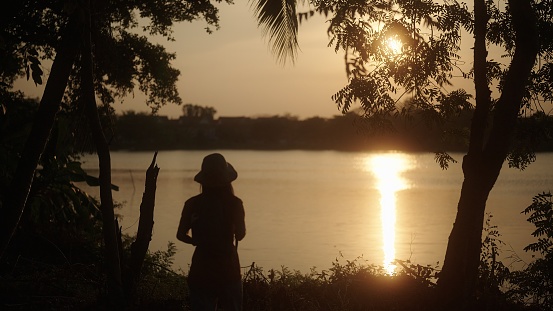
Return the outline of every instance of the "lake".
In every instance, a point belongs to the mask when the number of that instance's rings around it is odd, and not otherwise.
[[[264,151],[224,150],[220,151],[160,151],[157,160],[160,171],[158,176],[153,236],[150,251],[165,249],[168,241],[176,242],[178,251],[175,258],[175,267],[187,271],[194,247],[177,241],[175,236],[184,201],[189,197],[199,193],[200,186],[192,180],[200,168],[203,157],[212,152],[221,152],[238,172],[238,178],[233,184],[236,194],[245,202],[247,234],[238,247],[242,266],[247,266],[254,262],[266,271],[272,268],[279,269],[283,266],[306,273],[314,267],[319,271],[329,268],[337,258],[341,263],[358,258],[394,270],[391,261],[395,258],[423,265],[441,266],[444,257],[449,234],[453,224],[463,178],[461,168],[462,154],[451,154],[459,163],[453,164],[444,172],[435,161],[432,153],[310,151]],[[493,215],[492,224],[497,226],[504,242],[503,257],[517,256],[527,262],[531,260],[531,255],[522,250],[534,239],[530,234],[534,228],[521,213],[532,201],[533,195],[553,189],[553,153],[542,153],[537,155],[537,161],[523,171],[508,168],[506,164],[489,198],[487,210]],[[117,211],[122,217],[123,232],[133,235],[137,230],[140,204],[144,187],[145,171],[152,160],[153,152],[118,152],[112,152],[112,182],[121,188],[113,194],[115,200],[124,204],[123,208]],[[98,176],[96,155],[86,155],[83,166],[91,175]],[[85,187],[87,191],[98,197],[98,189]],[[521,267],[525,262],[519,262],[514,265]],[[507,265],[514,260],[506,259]]]

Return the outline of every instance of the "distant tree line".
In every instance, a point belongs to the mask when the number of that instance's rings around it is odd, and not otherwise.
[[[225,149],[283,150],[290,149],[313,150],[336,150],[349,151],[372,150],[434,151],[465,151],[467,145],[471,111],[461,111],[452,119],[447,122],[431,116],[425,111],[419,110],[414,107],[406,107],[403,113],[377,122],[373,118],[370,122],[353,112],[330,118],[313,117],[301,120],[291,115],[260,117],[215,117],[216,109],[188,104],[183,106],[183,115],[177,119],[130,111],[114,117],[111,145],[113,150],[168,150]],[[520,121],[520,140],[537,140],[538,136],[549,135],[550,130],[539,133],[531,132],[533,128],[553,129],[552,118],[540,113]],[[553,144],[536,144],[533,151],[546,151],[553,150]],[[544,127],[534,127],[538,123],[547,125]]]

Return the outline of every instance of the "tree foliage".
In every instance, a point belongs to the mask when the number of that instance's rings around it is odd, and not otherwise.
[[[211,27],[218,28],[218,9],[209,0],[193,1],[174,0],[157,3],[141,1],[98,1],[92,3],[91,38],[92,42],[94,91],[101,102],[100,113],[108,116],[114,112],[110,105],[116,100],[134,92],[136,88],[147,94],[147,104],[155,111],[165,103],[181,103],[175,84],[180,72],[170,65],[176,54],[167,52],[163,46],[153,42],[155,36],[173,40],[172,27],[179,22],[190,22],[202,18],[207,25],[206,31],[211,32]],[[5,134],[2,145],[11,152],[1,154],[7,160],[2,163],[6,179],[2,181],[6,188],[13,176],[33,123],[32,117],[36,110],[36,105],[10,104],[15,101],[22,103],[28,102],[21,93],[13,91],[14,80],[24,78],[31,79],[37,84],[43,84],[49,66],[59,52],[65,28],[78,27],[79,23],[70,24],[70,15],[89,9],[81,2],[73,0],[15,1],[0,11],[0,115],[3,126],[26,127]],[[62,167],[67,164],[66,157],[74,157],[83,150],[94,150],[91,141],[84,114],[83,96],[81,90],[83,57],[77,57],[71,73],[70,78],[50,140],[40,163],[44,169],[56,165]],[[105,132],[109,133],[109,117],[102,117]],[[18,125],[16,119],[25,114],[27,119]],[[40,120],[45,115],[38,115],[35,120]],[[52,80],[60,80],[59,76],[53,76]],[[50,128],[40,131],[48,133]],[[79,19],[85,18],[77,13]]]
[[[462,29],[470,30],[472,26],[471,15],[466,6],[456,3],[435,3],[431,1],[367,1],[351,6],[345,3],[336,2],[332,7],[335,14],[328,29],[332,36],[330,42],[338,50],[343,50],[347,53],[346,68],[350,78],[350,84],[335,95],[336,103],[346,111],[350,108],[352,101],[358,99],[367,115],[392,110],[395,103],[394,94],[411,94],[414,98],[431,107],[437,105],[446,98],[443,87],[450,85],[455,70],[459,68],[460,57],[458,53]],[[387,43],[391,39],[401,41],[401,51],[397,53],[392,51]]]
[[[174,41],[171,30],[175,24],[181,22],[191,22],[198,19],[203,19],[207,25],[206,30],[211,33],[212,28],[218,28],[218,10],[210,0],[193,1],[177,0],[158,2],[140,1],[98,1],[92,3],[92,38],[94,62],[94,80],[96,92],[103,104],[112,104],[116,98],[122,98],[138,89],[147,95],[147,104],[155,111],[167,103],[182,103],[175,85],[179,72],[171,64],[176,55],[167,51],[161,44],[154,43],[152,38],[159,37]],[[0,84],[6,88],[11,88],[16,78],[32,77],[35,83],[42,84],[45,69],[55,55],[55,48],[60,44],[60,30],[68,23],[69,15],[79,8],[81,2],[73,0],[26,0],[14,2],[2,10],[0,21]],[[68,91],[69,98],[76,99],[79,81],[80,60],[78,60],[73,75],[72,84]]]
[[[199,120],[212,121],[216,113],[216,110],[212,107],[206,107],[198,105],[190,104],[185,104],[182,108],[182,116],[189,120],[196,120],[201,121]]]
[[[99,205],[97,201],[79,188],[76,183],[85,182],[91,186],[98,186],[98,179],[87,174],[81,167],[72,137],[74,133],[71,126],[67,126],[70,121],[67,113],[61,113],[56,123],[48,146],[43,154],[40,167],[36,170],[33,184],[29,194],[28,207],[19,226],[24,230],[28,230],[40,232],[52,230],[48,227],[54,226],[67,232],[90,232],[97,229],[96,220],[99,216]],[[21,93],[12,93],[10,98],[4,98],[4,103],[8,112],[2,119],[0,123],[0,190],[0,205],[4,200],[9,183],[15,172],[15,165],[23,148],[23,144],[29,132],[38,103],[34,100],[25,99]]]
[[[539,253],[539,257],[528,265],[524,270],[513,272],[510,280],[512,287],[507,293],[516,299],[524,301],[540,310],[551,310],[553,306],[553,209],[552,194],[548,192],[544,192],[533,197],[532,203],[522,213],[529,216],[527,220],[535,226],[535,230],[532,234],[538,241],[531,243],[524,248],[524,250]]]
[[[402,101],[407,98],[427,111],[430,123],[446,115],[451,116],[456,112],[465,110],[474,104],[473,92],[454,88],[460,81],[475,79],[472,59],[466,53],[471,51],[462,49],[474,33],[474,14],[470,5],[454,1],[408,0],[384,1],[380,0],[340,1],[317,0],[311,2],[313,9],[306,13],[299,13],[300,20],[307,19],[316,12],[330,16],[328,31],[330,38],[329,45],[345,53],[345,65],[349,80],[348,84],[334,94],[333,98],[342,112],[349,112],[357,103],[363,110],[362,116],[377,124],[387,125],[381,122],[384,116],[409,113]],[[538,111],[548,111],[543,106],[552,101],[553,81],[551,74],[552,66],[553,37],[552,4],[550,0],[533,1],[532,6],[536,13],[540,39],[539,56],[530,76],[531,80],[526,89],[526,93],[521,104],[520,116],[530,115]],[[488,47],[497,54],[487,60],[486,76],[488,85],[496,87],[491,109],[493,113],[503,86],[516,45],[511,14],[507,11],[508,1],[486,1],[488,16],[486,38]],[[511,164],[523,169],[532,159],[533,147],[523,148],[519,145],[512,147]],[[389,40],[396,40],[400,47],[396,52],[389,45]],[[531,156],[522,156],[522,150]]]
[[[534,197],[531,205],[526,208],[523,212],[526,215],[531,214],[527,220],[527,221],[533,224],[536,228],[532,234],[538,241],[530,244],[523,249],[526,251],[538,252],[544,256],[553,256],[553,209],[552,194],[545,192]]]

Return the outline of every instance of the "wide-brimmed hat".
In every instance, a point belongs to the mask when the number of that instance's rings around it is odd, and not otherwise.
[[[203,185],[210,186],[220,186],[233,182],[237,177],[237,173],[231,164],[227,162],[223,155],[218,153],[214,153],[206,156],[203,160],[200,173],[199,171],[194,178],[195,181]]]

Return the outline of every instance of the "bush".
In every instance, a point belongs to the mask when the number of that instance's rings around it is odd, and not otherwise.
[[[403,269],[393,275],[387,275],[382,267],[369,264],[360,257],[354,260],[346,260],[344,264],[337,258],[328,271],[317,272],[314,268],[310,273],[305,274],[283,267],[279,270],[269,270],[268,274],[263,273],[263,269],[253,264],[244,276],[244,286],[245,310],[349,310],[427,310],[432,289],[431,274],[427,274],[426,277],[417,278],[412,273],[417,271],[416,265],[403,264]]]
[[[542,256],[531,263],[523,271],[516,271],[511,274],[510,279],[513,288],[506,293],[513,299],[521,301],[537,310],[553,310],[553,209],[552,194],[543,192],[533,198],[533,203],[522,212],[527,215],[530,214],[528,221],[533,224],[536,228],[532,235],[538,239],[523,249],[527,251],[537,252]]]

